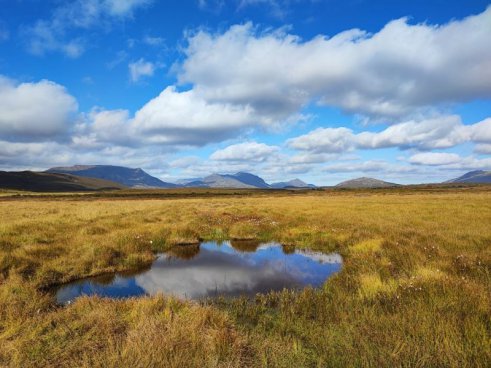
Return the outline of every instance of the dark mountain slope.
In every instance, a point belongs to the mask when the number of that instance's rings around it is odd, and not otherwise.
[[[315,188],[315,185],[311,184],[308,184],[301,180],[297,178],[289,181],[283,182],[272,183],[270,187],[278,189],[287,188]]]
[[[448,181],[445,183],[491,183],[491,171],[475,170],[477,171],[472,171],[465,174],[457,178]]]
[[[341,188],[383,188],[390,187],[399,186],[399,184],[392,183],[372,178],[363,177],[354,179],[342,182],[336,185],[336,187]]]
[[[4,189],[21,190],[39,192],[60,192],[83,191],[105,190],[116,189],[122,189],[126,187],[123,185],[109,181],[99,179],[80,177],[67,174],[63,174],[27,171],[17,172],[10,172],[0,171],[0,188]]]
[[[145,188],[173,188],[178,187],[174,184],[165,182],[148,174],[140,168],[136,169],[118,166],[104,165],[77,165],[69,167],[57,167],[47,170],[48,173],[63,173],[86,177],[108,180],[130,187]]]

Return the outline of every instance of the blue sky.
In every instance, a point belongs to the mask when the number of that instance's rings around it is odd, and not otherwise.
[[[228,173],[248,170],[270,181],[298,178],[317,184],[332,184],[354,177],[369,176],[402,183],[435,182],[450,179],[472,169],[491,170],[491,9],[489,1],[289,0],[83,0],[0,0],[0,170],[40,169],[77,164],[109,164],[139,167],[167,181],[202,176],[213,172]]]

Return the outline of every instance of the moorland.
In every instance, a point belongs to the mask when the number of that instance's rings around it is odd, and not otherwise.
[[[127,366],[204,367],[490,367],[491,360],[491,186],[462,186],[388,188],[373,190],[296,190],[286,191],[187,189],[50,194],[4,191],[0,194],[0,366],[115,367]],[[179,244],[193,244],[203,240],[225,240],[230,239],[273,240],[295,248],[342,254],[343,269],[320,288],[259,294],[252,298],[217,299],[202,301],[187,301],[164,295],[118,300],[82,296],[69,306],[58,306],[51,291],[54,286],[84,277],[142,268],[151,263],[157,254]]]

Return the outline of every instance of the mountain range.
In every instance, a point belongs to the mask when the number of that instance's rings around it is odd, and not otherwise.
[[[55,167],[43,172],[33,172],[29,171],[17,172],[0,172],[0,189],[11,189],[35,191],[70,191],[131,188],[191,188],[196,187],[211,188],[278,189],[315,188],[315,186],[298,179],[273,183],[269,184],[259,176],[244,172],[240,172],[233,174],[214,174],[201,178],[182,179],[175,183],[165,182],[150,175],[140,168],[136,169],[118,166],[104,165],[76,165],[67,167]],[[400,185],[372,178],[363,177],[342,182],[334,187],[339,188],[383,188],[399,186]],[[478,170],[469,172],[457,178],[445,182],[442,184],[457,183],[491,183],[491,171]]]
[[[77,165],[66,167],[55,167],[47,170],[46,173],[61,173],[113,181],[128,187],[137,188],[166,188],[189,187],[222,188],[257,188],[266,189],[273,188],[277,189],[286,188],[311,188],[316,186],[307,184],[299,179],[278,183],[268,184],[261,177],[245,172],[239,172],[235,174],[212,174],[203,178],[184,179],[174,183],[165,182],[150,175],[140,168],[134,169],[120,166],[102,165]]]

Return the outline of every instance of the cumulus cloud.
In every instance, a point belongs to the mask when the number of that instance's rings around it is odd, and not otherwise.
[[[289,160],[289,164],[293,165],[302,164],[316,164],[334,160],[334,159],[338,159],[341,157],[337,154],[330,154],[310,152],[305,152],[291,156]]]
[[[155,143],[164,143],[201,145],[211,142],[217,142],[237,134],[242,129],[262,124],[267,125],[268,121],[255,114],[254,110],[248,106],[234,105],[229,103],[209,102],[201,97],[195,90],[180,92],[174,87],[168,87],[158,96],[150,101],[137,112],[132,123],[139,132],[147,136],[149,140]]]
[[[342,128],[318,128],[305,135],[288,140],[287,144],[292,148],[299,150],[309,151],[316,153],[339,153],[348,151],[353,149],[355,145],[354,140],[355,136],[352,130],[344,127]]]
[[[364,132],[356,136],[357,145],[361,148],[375,148],[398,147],[402,149],[409,148],[425,149],[444,148],[452,147],[470,139],[469,132],[473,127],[463,125],[460,117],[456,115],[440,116],[435,118],[425,119],[420,121],[412,120],[391,126],[379,133]]]
[[[428,165],[432,166],[447,165],[457,163],[461,161],[460,155],[453,153],[429,152],[424,153],[420,153],[413,155],[409,158],[409,162],[413,164],[422,165]]]
[[[0,136],[6,140],[13,140],[30,141],[55,138],[67,133],[73,120],[73,116],[78,108],[76,100],[67,92],[65,88],[55,83],[45,80],[35,83],[22,83],[18,84],[7,78],[0,76]]]
[[[491,6],[483,13],[439,26],[424,24],[409,24],[405,18],[390,22],[374,35],[358,29],[347,30],[330,38],[320,35],[309,40],[305,40],[281,30],[261,32],[250,23],[233,26],[223,34],[212,34],[203,30],[189,37],[185,51],[187,58],[181,65],[179,79],[181,83],[191,83],[209,100],[252,105],[259,112],[281,120],[311,102],[317,102],[341,108],[346,111],[377,118],[396,119],[445,103],[491,97],[491,48],[485,46],[491,43]]]
[[[363,162],[341,163],[337,163],[323,167],[323,172],[340,173],[347,173],[354,172],[371,173],[375,172],[392,173],[406,173],[416,170],[410,166],[391,163],[383,160],[368,160]]]
[[[451,169],[478,168],[489,164],[489,160],[472,156],[462,157],[443,152],[426,152],[436,149],[441,150],[470,142],[475,144],[475,153],[491,154],[491,118],[471,125],[464,124],[459,116],[438,114],[439,107],[452,103],[491,97],[491,49],[484,46],[491,42],[491,7],[481,14],[442,25],[412,24],[406,19],[395,20],[373,35],[356,28],[330,37],[321,35],[305,41],[289,32],[288,28],[264,31],[250,24],[236,25],[224,32],[215,34],[203,30],[189,35],[183,62],[177,66],[177,84],[166,88],[134,113],[124,109],[114,110],[94,109],[78,116],[76,101],[58,84],[46,81],[18,84],[4,78],[0,80],[0,146],[0,158],[9,157],[14,164],[21,155],[24,161],[39,164],[59,154],[53,162],[59,164],[115,160],[131,165],[149,167],[154,157],[166,157],[169,151],[186,146],[200,146],[248,135],[256,129],[270,129],[303,119],[303,108],[311,104],[329,105],[373,119],[382,119],[391,124],[378,130],[322,127],[287,141],[285,146],[299,151],[290,156],[282,153],[280,148],[253,141],[228,146],[213,153],[207,163],[195,158],[175,160],[170,167],[200,172],[258,170],[273,179],[286,174],[312,172],[328,161],[341,161],[346,154],[361,150],[395,147],[412,152],[398,164],[374,160],[361,163],[354,160],[329,164],[323,172],[387,172],[412,174],[440,166]],[[151,2],[143,0],[78,0],[60,5],[51,18],[39,21],[26,31],[31,51],[38,54],[56,50],[74,58],[83,53],[88,41],[75,31],[108,25],[116,19],[130,18],[135,10]],[[141,59],[129,64],[130,77],[133,82],[152,75],[160,65]],[[148,37],[141,41],[151,46],[161,44],[160,38]],[[62,146],[58,138],[72,132],[70,143]],[[132,60],[123,52],[117,62]]]
[[[474,156],[469,156],[463,157],[457,154],[436,152],[415,154],[409,158],[409,162],[416,165],[435,166],[440,166],[448,170],[476,170],[480,169],[489,170],[491,167],[491,158],[478,158]]]
[[[275,146],[270,146],[263,143],[258,143],[253,141],[251,142],[247,142],[231,145],[223,149],[214,152],[210,157],[212,160],[225,161],[242,161],[263,162],[269,159],[279,151],[279,147]]]
[[[470,130],[471,139],[475,142],[486,144],[491,144],[491,118],[487,118],[487,119],[473,125],[470,129],[471,131]]]
[[[158,66],[152,62],[146,61],[142,58],[138,60],[129,64],[128,66],[130,74],[130,80],[133,82],[137,82],[143,77],[149,77],[154,75],[154,73]]]
[[[474,151],[477,153],[482,154],[491,154],[491,144],[477,144],[475,147]]]
[[[347,128],[318,128],[304,135],[288,140],[287,145],[294,149],[316,153],[335,153],[346,152],[356,149],[374,149],[396,147],[400,149],[411,149],[426,150],[448,148],[467,142],[491,143],[491,119],[465,126],[458,115],[448,115],[418,121],[414,120],[404,122],[390,126],[380,132],[364,132],[356,133],[352,130]]]
[[[26,39],[27,50],[35,55],[42,55],[49,52],[60,52],[69,57],[75,58],[80,56],[85,51],[86,45],[86,40],[81,36],[68,36],[69,31],[72,33],[78,30],[86,30],[94,27],[109,26],[113,20],[123,19],[132,16],[135,10],[153,2],[153,0],[77,0],[69,2],[65,2],[55,9],[49,19],[40,19],[32,25],[23,28],[23,33]]]
[[[194,90],[178,91],[174,86],[166,88],[156,97],[148,102],[132,116],[127,110],[107,110],[97,109],[85,115],[85,123],[79,125],[79,129],[75,138],[78,144],[90,145],[94,146],[106,143],[110,140],[129,145],[139,145],[148,144],[166,146],[184,145],[189,146],[201,146],[209,143],[222,141],[239,135],[248,129],[252,129],[256,127],[269,127],[270,120],[257,115],[251,107],[231,104],[227,103],[209,102],[204,99]]]

